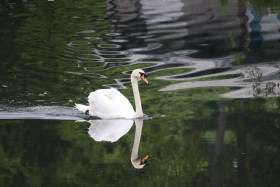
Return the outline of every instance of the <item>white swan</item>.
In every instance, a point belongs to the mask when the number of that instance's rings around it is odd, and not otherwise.
[[[102,89],[91,92],[88,98],[89,106],[78,104],[76,104],[76,108],[82,112],[87,113],[91,116],[96,116],[102,119],[114,119],[119,118],[132,119],[136,118],[143,117],[143,114],[141,102],[138,86],[138,81],[140,78],[148,84],[147,76],[143,70],[139,69],[135,69],[131,75],[131,80],[132,86],[135,102],[136,112],[134,111],[132,106],[126,97],[121,94],[118,90],[113,88],[109,89]]]

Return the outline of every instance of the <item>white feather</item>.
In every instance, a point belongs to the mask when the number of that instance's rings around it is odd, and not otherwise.
[[[110,89],[101,89],[94,92],[91,92],[88,98],[88,101],[90,106],[90,110],[93,111],[95,115],[103,119],[109,119],[122,118],[131,119],[135,116],[135,112],[131,104],[127,98],[120,93],[117,89],[112,88]]]
[[[86,113],[87,110],[90,110],[90,107],[85,105],[80,104],[76,104],[75,102],[75,107],[80,111],[84,113]]]

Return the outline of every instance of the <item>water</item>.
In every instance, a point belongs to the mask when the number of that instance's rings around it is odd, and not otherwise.
[[[222,0],[196,1],[179,0],[165,1],[74,1],[16,1],[0,2],[0,73],[0,135],[0,186],[198,186],[279,186],[279,172],[280,132],[279,113],[280,13],[280,3],[273,1],[226,1]],[[75,103],[86,103],[87,96],[91,91],[102,88],[114,87],[118,89],[133,103],[133,96],[129,78],[131,71],[136,68],[141,68],[147,72],[150,84],[139,83],[142,102],[145,115],[144,120],[105,120],[89,119],[74,108]],[[140,159],[150,154],[147,164],[140,165]]]

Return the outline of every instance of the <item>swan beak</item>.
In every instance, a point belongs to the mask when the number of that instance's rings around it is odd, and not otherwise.
[[[149,154],[148,154],[143,158],[142,157],[141,161],[140,165],[145,164],[146,164],[147,160],[149,156]]]
[[[148,85],[149,83],[147,79],[147,77],[144,73],[141,77],[141,79],[147,83]]]

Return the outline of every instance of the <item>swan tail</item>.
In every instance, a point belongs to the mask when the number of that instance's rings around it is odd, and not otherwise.
[[[81,104],[76,104],[75,102],[75,107],[80,111],[85,114],[87,114],[93,116],[94,116],[93,112],[90,110],[90,106],[83,105]]]

